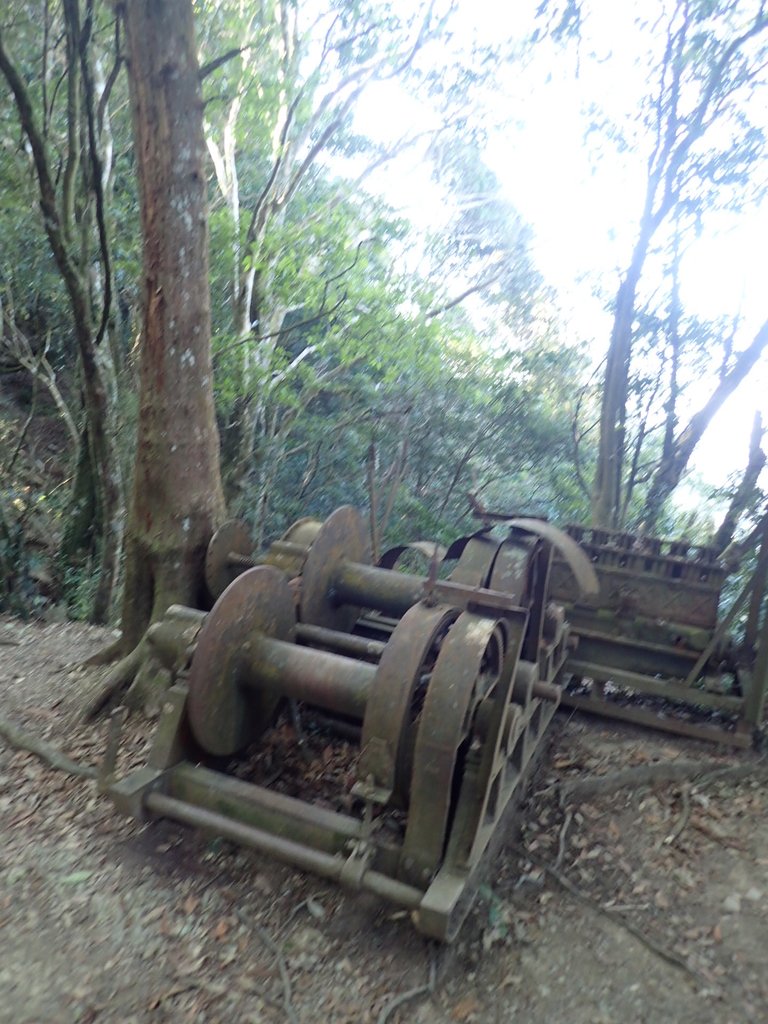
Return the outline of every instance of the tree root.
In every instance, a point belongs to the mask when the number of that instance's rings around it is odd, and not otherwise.
[[[744,852],[747,848],[736,838],[722,833],[718,830],[704,822],[699,818],[691,818],[691,827],[723,846]]]
[[[764,759],[729,766],[713,761],[674,761],[641,766],[619,771],[603,776],[592,776],[561,782],[556,785],[561,805],[569,801],[580,801],[595,795],[604,795],[628,788],[635,788],[673,781],[694,781],[699,788],[712,782],[751,779],[758,780],[768,778],[768,759]]]
[[[652,939],[624,916],[605,906],[579,888],[551,864],[518,845],[517,850],[522,856],[536,864],[568,893],[628,932],[656,956],[695,979],[700,984],[705,985],[709,984],[706,977],[691,967],[682,956]]]
[[[81,764],[70,759],[57,748],[16,727],[4,718],[0,717],[0,737],[12,748],[30,753],[37,757],[50,767],[77,777],[92,779],[97,779],[97,769],[91,766]]]
[[[691,816],[691,784],[687,780],[680,789],[681,811],[678,819],[672,830],[661,841],[658,848],[675,843],[687,826]]]
[[[83,712],[82,719],[86,723],[94,720],[107,706],[111,702],[119,698],[131,685],[146,654],[146,638],[142,638],[138,645],[127,655],[120,660],[105,676],[97,693],[87,704]]]
[[[125,653],[123,637],[121,635],[111,643],[80,663],[82,667],[98,667],[110,664],[117,658]]]
[[[394,1012],[401,1006],[414,999],[433,994],[435,990],[437,977],[437,960],[433,954],[430,962],[428,979],[425,984],[403,992],[391,999],[382,1009],[377,1019],[377,1024],[386,1024]]]
[[[293,1005],[293,992],[291,986],[291,976],[288,972],[288,966],[286,962],[286,958],[281,951],[280,947],[266,930],[260,926],[249,922],[249,927],[253,928],[268,950],[273,954],[280,973],[280,979],[283,983],[283,1008],[291,1024],[300,1024]],[[242,916],[241,921],[245,921],[245,916]]]

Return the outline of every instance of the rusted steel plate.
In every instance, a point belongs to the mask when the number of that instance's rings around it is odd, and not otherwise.
[[[302,517],[292,524],[281,537],[281,541],[308,547],[313,543],[323,525],[322,521],[311,517]]]
[[[647,709],[622,705],[594,696],[578,696],[563,692],[561,704],[581,711],[625,721],[662,731],[746,749],[753,745],[752,731],[731,730],[711,725],[692,722],[670,716],[663,716]]]
[[[405,880],[418,885],[427,885],[441,863],[446,842],[450,808],[455,793],[457,764],[460,747],[469,735],[476,706],[498,682],[505,656],[505,627],[499,620],[465,611],[450,628],[436,661],[422,711],[414,751],[408,823],[405,836],[399,875]]]
[[[464,538],[450,545],[445,559],[458,558],[458,562],[448,577],[450,581],[476,587],[484,587],[488,585],[489,575],[501,541],[483,532]]]
[[[511,712],[510,703],[512,685],[528,625],[528,614],[520,610],[514,617],[506,620],[508,635],[507,655],[498,681],[480,701],[474,719],[472,733],[466,755],[453,824],[446,852],[446,861],[453,869],[470,870],[482,854],[516,785],[515,779],[507,776],[508,755],[506,748],[509,737],[510,714],[517,718],[517,704]]]
[[[580,658],[573,657],[566,660],[566,671],[577,677],[613,683],[617,686],[637,692],[658,696],[696,706],[713,708],[740,714],[745,701],[741,696],[712,692],[692,686],[683,685],[679,679],[663,679],[624,669],[586,661]]]
[[[370,546],[365,526],[359,512],[351,506],[343,506],[331,514],[324,523],[314,539],[302,572],[299,619],[303,622],[337,630],[350,630],[360,612],[359,608],[338,604],[334,599],[334,580],[343,562],[371,564]]]
[[[518,607],[524,604],[530,593],[530,572],[533,546],[539,542],[532,538],[509,538],[499,546],[492,568],[488,585],[490,589],[506,593],[512,597]]]
[[[207,617],[198,637],[189,677],[189,720],[194,737],[203,749],[214,755],[232,755],[245,746],[270,721],[281,695],[265,687],[251,694],[242,686],[250,652],[250,642],[260,634],[287,641],[293,640],[296,619],[293,597],[284,574],[272,566],[260,566],[246,571],[230,584]]]
[[[561,554],[574,576],[583,595],[597,594],[600,588],[598,578],[589,559],[576,541],[562,530],[543,520],[524,518],[509,519],[507,524],[510,528],[519,529],[536,535],[547,541]]]
[[[205,581],[210,595],[215,599],[219,597],[230,583],[241,574],[248,566],[243,564],[243,559],[251,559],[253,548],[248,529],[243,521],[231,520],[223,524],[214,534],[207,548],[205,564]]]
[[[600,592],[585,602],[589,607],[610,612],[627,620],[640,616],[712,630],[716,625],[720,591],[727,574],[725,567],[716,561],[712,549],[631,534],[571,525],[567,527],[568,532],[580,545],[592,563],[600,583]],[[556,599],[572,602],[580,599],[563,564],[553,566],[552,593]]]
[[[447,549],[439,543],[430,541],[418,541],[396,546],[389,549],[379,558],[378,567],[388,569],[394,569],[402,556],[410,551],[420,554],[429,562],[436,559],[438,563],[444,559]]]
[[[444,605],[429,607],[419,604],[408,610],[397,625],[382,655],[369,698],[363,725],[360,760],[358,769],[359,793],[367,790],[371,798],[387,803],[396,791],[403,795],[407,789],[406,758],[406,745],[413,720],[418,709],[414,705],[422,675],[430,670],[439,645],[451,625],[459,615],[459,611]]]

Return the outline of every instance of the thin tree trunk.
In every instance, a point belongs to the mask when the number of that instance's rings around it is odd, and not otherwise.
[[[82,372],[87,439],[95,498],[95,539],[101,542],[99,574],[92,612],[93,621],[106,622],[119,569],[122,533],[123,494],[119,463],[111,429],[112,397],[104,374],[104,358],[99,350],[99,334],[94,328],[85,272],[74,254],[73,244],[74,222],[72,210],[74,179],[79,163],[79,132],[81,111],[78,82],[81,38],[77,0],[67,0],[65,10],[68,44],[69,150],[63,173],[62,195],[59,201],[44,137],[40,129],[29,91],[0,34],[0,67],[14,96],[20,123],[29,143],[37,177],[42,217],[52,254],[67,291]],[[70,512],[77,515],[77,507]]]
[[[768,345],[768,320],[758,331],[750,345],[738,355],[730,371],[721,379],[703,407],[695,413],[675,439],[668,457],[662,460],[652,479],[645,505],[643,518],[647,531],[653,531],[665,502],[670,496],[680,481],[694,451],[715,414],[753,367]]]
[[[733,496],[723,520],[713,539],[712,544],[718,552],[722,552],[731,542],[740,518],[754,499],[759,477],[766,463],[766,455],[761,446],[763,434],[762,416],[758,410],[755,414],[750,440],[748,461],[741,481]]]
[[[631,264],[618,289],[613,327],[606,362],[600,422],[598,457],[592,499],[592,525],[610,527],[614,525],[619,512],[625,443],[625,428],[636,294],[650,238],[645,230],[637,243]]]

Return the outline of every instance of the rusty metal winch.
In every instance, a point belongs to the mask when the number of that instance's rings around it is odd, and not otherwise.
[[[212,541],[207,568],[208,587],[219,597],[209,614],[175,607],[149,632],[154,658],[173,676],[148,765],[109,785],[108,790],[119,809],[141,817],[165,817],[203,828],[311,872],[375,894],[410,909],[420,932],[450,941],[467,912],[482,864],[491,852],[559,700],[561,675],[570,635],[562,610],[548,602],[548,574],[554,545],[583,590],[594,593],[598,584],[588,560],[573,542],[544,522],[512,519],[500,539],[483,532],[455,543],[446,554],[454,567],[447,579],[438,579],[435,546],[422,551],[433,563],[426,577],[403,573],[386,566],[372,566],[362,518],[346,506],[325,521],[301,520],[265,554],[253,559],[241,529],[229,523]],[[341,735],[352,759],[337,801],[320,806],[281,791],[278,785],[235,777],[229,770],[261,749],[285,705],[301,708],[301,727]]]

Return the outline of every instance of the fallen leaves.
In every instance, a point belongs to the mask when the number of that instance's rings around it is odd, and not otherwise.
[[[200,904],[199,898],[193,894],[189,894],[184,900],[181,905],[182,911],[187,915],[193,914]]]
[[[453,1008],[451,1012],[451,1019],[458,1022],[466,1022],[475,1018],[480,1008],[480,1003],[474,995],[468,995],[459,1001]]]
[[[60,879],[60,884],[74,886],[79,885],[91,879],[93,875],[93,872],[88,870],[80,870],[67,875]]]
[[[213,927],[210,931],[211,936],[215,941],[220,942],[224,940],[230,932],[232,925],[231,919],[226,918],[221,918]]]

